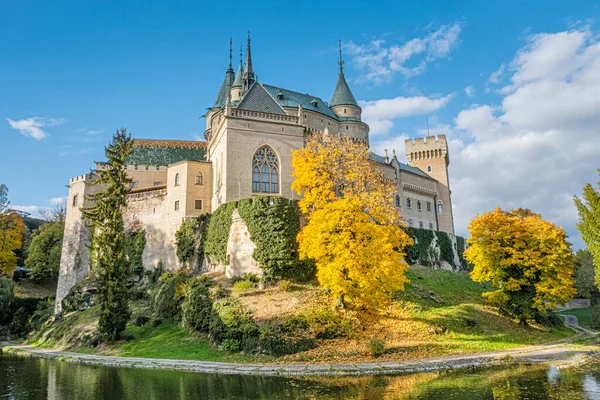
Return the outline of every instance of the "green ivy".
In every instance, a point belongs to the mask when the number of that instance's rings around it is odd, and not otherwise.
[[[436,231],[435,234],[436,234],[438,247],[440,250],[440,260],[448,262],[450,265],[454,265],[454,252],[451,240],[447,232]]]
[[[146,245],[146,234],[145,230],[134,230],[126,233],[125,242],[125,254],[130,266],[130,271],[133,275],[142,276],[144,272],[143,257],[143,252]]]
[[[222,205],[214,212],[210,218],[206,233],[206,240],[201,247],[202,247],[205,253],[210,257],[212,261],[225,265],[226,264],[227,250],[227,243],[232,223],[232,215],[236,206],[236,202],[231,202]]]
[[[284,198],[261,196],[238,201],[238,210],[242,219],[246,222],[251,239],[256,246],[253,257],[263,269],[265,280],[278,280],[283,278],[303,280],[310,279],[314,274],[314,268],[313,263],[298,259],[298,246],[296,237],[300,229],[300,212],[296,201]]]
[[[175,234],[176,244],[176,253],[179,260],[183,265],[187,265],[194,255],[195,251],[195,220],[190,220],[186,221],[183,221],[179,229]]]
[[[422,229],[412,227],[408,227],[407,230],[408,235],[413,239],[414,243],[415,244],[405,247],[406,255],[406,260],[410,265],[418,263],[424,265],[429,265],[431,256],[429,250],[434,237],[434,231]]]
[[[456,236],[457,250],[459,260],[462,268],[464,269],[468,269],[468,264],[466,260],[464,258],[465,244],[465,240],[464,238],[460,236]]]

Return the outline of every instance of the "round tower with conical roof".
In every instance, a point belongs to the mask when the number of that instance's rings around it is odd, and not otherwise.
[[[342,45],[340,39],[339,44],[339,54],[340,58],[338,62],[339,66],[339,74],[337,83],[329,105],[331,110],[340,118],[340,134],[350,137],[354,139],[363,141],[368,144],[369,140],[368,136],[369,128],[361,119],[362,113],[362,109],[358,104],[346,80],[343,69]]]

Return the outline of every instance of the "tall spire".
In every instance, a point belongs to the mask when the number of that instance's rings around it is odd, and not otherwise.
[[[242,87],[243,75],[243,46],[241,42],[240,45],[240,58],[238,70],[235,76],[234,83],[233,81],[232,87]]]
[[[247,47],[246,54],[246,60],[243,79],[244,81],[244,90],[248,90],[254,81],[254,73],[252,68],[251,45],[250,31],[248,31]]]
[[[213,108],[220,108],[224,106],[226,101],[227,94],[229,93],[235,77],[234,72],[232,66],[232,40],[230,37],[229,56],[229,64],[224,81],[223,82],[213,105]]]
[[[339,54],[340,58],[338,62],[340,71],[340,74],[343,74],[343,66],[344,62],[342,56],[342,49],[341,36],[339,39]]]
[[[340,58],[338,62],[339,66],[339,74],[337,84],[333,95],[330,103],[330,107],[341,105],[347,105],[352,106],[359,107],[346,81],[343,70],[343,66],[344,62],[342,56],[342,48],[341,37],[339,40],[339,52]]]
[[[229,70],[233,71],[232,64],[232,39],[230,36],[229,51]]]

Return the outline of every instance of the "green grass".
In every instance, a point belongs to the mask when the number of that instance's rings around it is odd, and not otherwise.
[[[563,314],[573,315],[577,317],[580,325],[585,328],[598,328],[598,326],[593,323],[592,316],[592,311],[590,307],[587,308],[573,309],[560,312]]]
[[[129,325],[123,333],[125,340],[112,345],[108,351],[112,354],[130,357],[161,358],[212,361],[256,361],[256,357],[245,356],[238,353],[233,353],[219,350],[211,346],[206,339],[189,333],[187,330],[171,323],[164,323],[158,326],[154,327],[148,325],[141,327]]]
[[[443,334],[436,335],[434,340],[430,345],[435,347],[435,352],[439,354],[501,350],[520,346],[549,342],[571,336],[574,332],[564,327],[549,329],[538,326],[522,327],[517,322],[497,314],[495,307],[486,305],[482,293],[492,290],[491,285],[473,282],[467,273],[458,273],[421,267],[411,267],[407,274],[411,282],[406,288],[405,292],[396,296],[410,313],[413,321],[424,323],[429,327],[437,327],[445,330]]]

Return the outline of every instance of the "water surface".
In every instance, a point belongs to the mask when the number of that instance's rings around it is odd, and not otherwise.
[[[486,399],[600,399],[600,361],[576,368],[563,370],[538,366],[507,366],[465,371],[423,373],[397,376],[333,377],[293,378],[225,375],[96,366],[0,354],[0,399],[112,399],[308,399],[467,399],[471,400]]]

